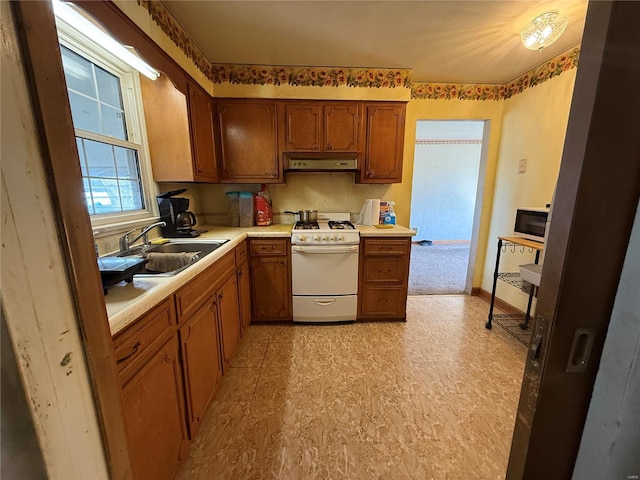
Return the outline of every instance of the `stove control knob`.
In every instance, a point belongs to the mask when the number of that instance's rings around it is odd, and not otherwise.
[[[334,235],[330,235],[329,238],[330,241],[336,241],[336,236]]]
[[[320,235],[315,235],[313,239],[316,241],[320,241],[321,238]]]
[[[299,236],[299,240],[303,242],[304,242],[308,239],[307,238],[305,234],[302,234]]]
[[[341,241],[345,240],[344,239],[344,236],[341,234],[337,236],[336,240]]]

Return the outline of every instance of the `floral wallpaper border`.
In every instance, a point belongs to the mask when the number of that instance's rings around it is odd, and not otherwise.
[[[466,84],[413,82],[411,89],[411,99],[444,99],[449,100],[453,99],[464,100],[500,100],[507,99],[526,90],[578,66],[580,47],[577,46],[549,60],[543,64],[530,71],[503,85],[497,84]]]
[[[204,55],[164,5],[159,0],[137,0],[137,3],[146,9],[153,20],[161,29],[185,54],[208,79],[217,84],[228,82],[232,84],[255,85],[327,86],[336,87],[341,86],[373,88],[411,88],[411,99],[501,100],[509,98],[577,66],[580,52],[579,46],[555,57],[536,68],[503,85],[485,84],[463,84],[412,82],[410,69],[394,69],[280,66],[228,64],[213,64]]]

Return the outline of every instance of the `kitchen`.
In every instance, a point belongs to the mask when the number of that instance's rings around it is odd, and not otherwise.
[[[486,108],[491,109],[496,109],[496,121],[499,121],[498,114],[501,109],[502,109],[502,105],[497,105],[493,104],[489,105],[478,102],[478,108],[482,110],[482,109]],[[399,223],[406,223],[406,213],[399,210],[398,215],[399,215],[398,219]],[[389,197],[398,200],[401,196],[400,194],[396,195],[394,191],[394,194]],[[572,74],[569,72],[557,78],[560,81],[564,81],[563,76]],[[293,209],[302,208],[298,205],[291,205],[288,207]],[[437,108],[437,102],[424,101],[427,104],[431,103],[433,107],[434,103]],[[537,87],[539,89],[544,88],[546,84],[542,84]],[[497,133],[493,128],[492,131],[492,135],[498,135],[498,131]],[[526,93],[535,93],[537,90],[533,89]],[[358,209],[362,203],[357,201],[358,205],[354,209]],[[407,129],[410,130],[409,123],[411,122],[407,121]],[[463,103],[462,107],[466,108],[472,105],[464,105]],[[485,191],[485,195],[491,196],[489,193]],[[284,185],[283,188],[289,188],[288,183],[285,187]],[[497,233],[501,233],[505,230],[503,229]],[[514,101],[516,101],[518,97],[514,97]],[[405,142],[405,148],[407,148],[407,142]],[[409,110],[412,108],[410,103]],[[495,145],[494,147],[497,152],[497,148]],[[443,104],[443,110],[446,109]],[[495,164],[492,168],[495,170]],[[547,92],[542,92],[549,94],[548,90]],[[370,196],[366,196],[363,198],[367,198]],[[374,195],[370,195],[371,197],[376,196]],[[567,83],[573,83],[568,81],[567,81]],[[403,215],[405,219],[403,222]],[[405,167],[405,172],[407,170]],[[348,175],[347,173],[343,175]],[[372,188],[377,188],[376,186]],[[393,186],[389,188],[394,188]],[[487,244],[489,241],[487,239]],[[406,158],[406,153],[405,156]],[[326,182],[329,183],[331,182]]]

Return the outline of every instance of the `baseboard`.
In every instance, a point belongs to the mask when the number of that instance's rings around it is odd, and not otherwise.
[[[524,314],[523,311],[515,307],[503,300],[495,296],[494,305],[495,307],[508,314]],[[478,296],[486,301],[490,304],[491,298],[491,294],[485,290],[479,287],[473,287],[471,293],[474,296]]]

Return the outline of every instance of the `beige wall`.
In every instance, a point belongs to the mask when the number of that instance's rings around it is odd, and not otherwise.
[[[513,235],[516,207],[543,207],[551,201],[560,166],[574,83],[577,69],[573,69],[505,101],[500,138],[499,154],[495,182],[495,190],[490,218],[489,243],[482,279],[482,288],[490,292],[495,261],[497,237]],[[503,282],[498,282],[497,296],[520,309],[526,309],[527,295]],[[533,262],[533,254],[529,252],[521,253],[518,251],[501,256],[501,271],[518,271],[518,265]],[[518,161],[527,158],[527,173],[518,173]]]

